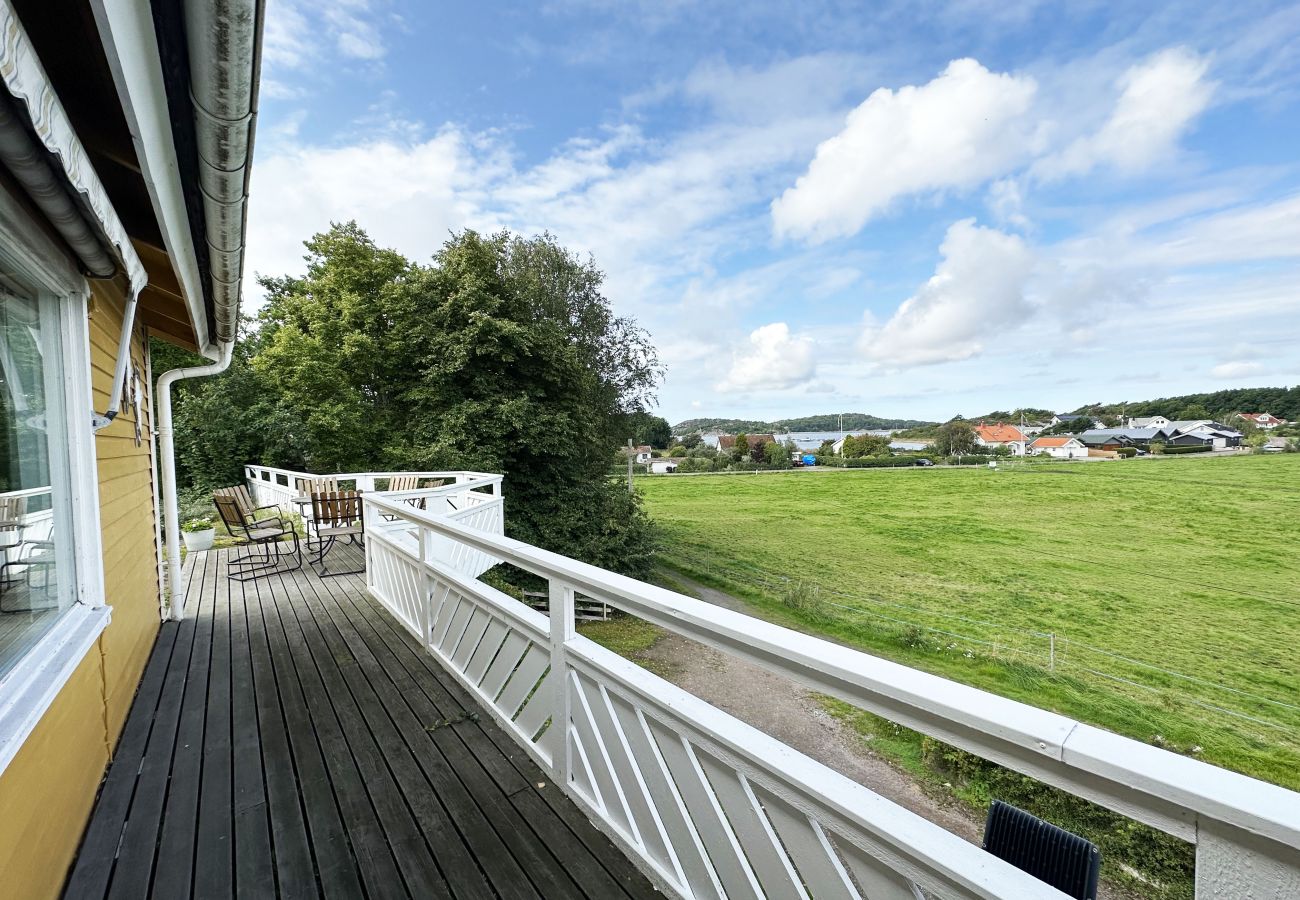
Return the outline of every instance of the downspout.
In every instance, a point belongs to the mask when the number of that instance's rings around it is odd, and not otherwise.
[[[133,280],[130,286],[122,324],[113,379],[108,407],[102,415],[92,412],[92,428],[96,432],[110,425],[119,413],[123,394],[127,368],[131,360],[130,347],[133,334],[135,317],[140,293],[145,285],[145,279]]]
[[[184,593],[180,588],[181,564],[180,551],[179,507],[176,481],[174,435],[171,390],[173,383],[181,380],[219,374],[227,369],[231,361],[234,345],[232,340],[221,344],[219,361],[205,366],[176,368],[165,373],[159,378],[157,387],[159,406],[158,432],[162,465],[163,506],[165,511],[165,534],[167,558],[167,586],[169,593],[169,612],[171,620],[180,621],[184,616]]]

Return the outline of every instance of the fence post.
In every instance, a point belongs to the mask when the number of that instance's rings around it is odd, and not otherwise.
[[[550,624],[550,647],[551,657],[550,670],[554,700],[551,728],[558,729],[559,741],[553,744],[553,777],[558,784],[567,789],[571,771],[571,744],[569,732],[571,720],[570,703],[571,697],[567,682],[566,643],[576,637],[574,598],[573,588],[552,578],[548,584],[548,612]]]

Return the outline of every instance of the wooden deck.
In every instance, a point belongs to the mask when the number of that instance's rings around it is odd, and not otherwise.
[[[65,890],[68,898],[297,897],[645,897],[661,895],[485,714],[367,594],[362,576],[318,577],[307,568],[242,584],[226,579],[229,550],[192,554],[187,562],[186,620],[162,628]]]

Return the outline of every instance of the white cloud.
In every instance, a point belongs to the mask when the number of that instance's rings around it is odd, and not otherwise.
[[[735,352],[731,368],[725,380],[716,387],[721,392],[735,392],[760,389],[786,389],[806,382],[814,377],[816,370],[813,341],[805,336],[793,335],[785,322],[777,322],[757,328],[749,335],[748,342]]]
[[[952,60],[942,74],[926,85],[877,90],[849,114],[841,132],[820,144],[806,173],[770,206],[776,235],[820,240],[853,234],[897,198],[919,192],[972,188],[1023,163],[1033,143],[1026,115],[1037,90],[1033,78],[990,72],[973,59]]]
[[[1233,379],[1245,378],[1261,374],[1265,371],[1264,365],[1255,362],[1245,361],[1233,361],[1217,365],[1212,368],[1210,374],[1216,378]]]
[[[472,144],[459,132],[449,129],[426,141],[413,144],[384,140],[336,148],[287,147],[257,162],[251,189],[247,274],[276,275],[302,272],[302,242],[334,221],[357,220],[381,246],[394,246],[418,259],[427,259],[453,229],[460,229],[478,208],[483,184],[492,169],[492,161],[474,157]],[[250,297],[259,293],[250,286]]]
[[[1096,133],[1078,138],[1058,154],[1045,158],[1035,165],[1034,172],[1040,179],[1083,175],[1099,167],[1110,166],[1124,173],[1138,172],[1169,159],[1176,151],[1179,140],[1209,104],[1215,86],[1206,79],[1208,62],[1185,48],[1173,48],[1158,53],[1125,71],[1116,84],[1119,96],[1109,117]]]
[[[973,218],[956,222],[949,228],[940,249],[943,258],[934,275],[911,297],[903,302],[884,327],[867,326],[860,341],[860,349],[872,360],[885,367],[905,367],[968,359],[983,352],[986,339],[1015,327],[1034,312],[1024,293],[1036,263],[1035,255],[1020,237],[975,225]]]

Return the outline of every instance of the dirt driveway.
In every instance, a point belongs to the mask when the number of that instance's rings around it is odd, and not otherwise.
[[[978,842],[983,825],[957,804],[930,796],[913,778],[870,750],[870,741],[826,712],[812,693],[800,685],[767,670],[673,634],[667,634],[641,656],[656,663],[655,669],[679,686],[917,814],[970,841]],[[742,601],[673,572],[672,580],[699,599],[752,615],[754,611]]]

